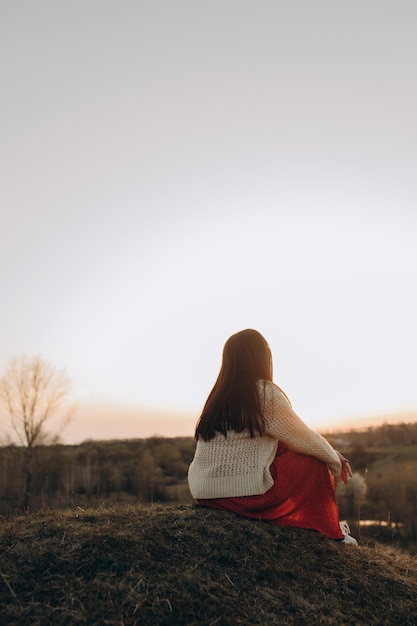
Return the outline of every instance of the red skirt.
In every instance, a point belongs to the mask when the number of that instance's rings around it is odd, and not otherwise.
[[[335,494],[336,482],[325,463],[313,457],[295,452],[279,444],[278,450],[270,469],[274,484],[266,493],[259,495],[210,499],[198,499],[199,503],[204,506],[217,509],[227,509],[247,518],[265,520],[279,526],[289,526],[317,531],[326,536],[333,539],[343,539],[344,536],[339,526],[339,514]]]

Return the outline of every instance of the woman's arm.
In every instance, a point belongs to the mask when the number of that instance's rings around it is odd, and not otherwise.
[[[350,479],[352,476],[352,470],[349,462],[339,451],[335,451],[338,455],[341,462],[342,470],[341,468],[340,480],[346,484],[347,484]]]
[[[336,479],[347,477],[343,472],[341,460],[342,456],[318,433],[309,428],[292,409],[288,401],[276,385],[268,382],[265,387],[265,406],[264,411],[267,433],[281,441],[290,449],[319,459],[327,464],[331,472]]]

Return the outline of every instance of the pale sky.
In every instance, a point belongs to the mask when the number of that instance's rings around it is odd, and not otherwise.
[[[298,414],[312,426],[404,411],[417,412],[417,5],[416,1],[212,0],[76,0],[66,1],[0,1],[1,134],[0,237],[0,370],[18,353],[38,354],[68,372],[79,411],[71,436],[74,441],[89,437],[192,434],[195,421],[218,374],[224,342],[234,332],[249,327],[258,329],[272,346],[276,382],[287,391]],[[167,416],[165,421],[151,418],[159,412]]]

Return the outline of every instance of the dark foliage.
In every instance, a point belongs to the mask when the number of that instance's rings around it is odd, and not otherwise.
[[[35,447],[33,453],[33,482],[29,510],[34,511],[50,507],[61,508],[78,506],[82,509],[120,504],[157,503],[192,503],[187,482],[187,470],[193,456],[195,444],[193,437],[164,438],[155,436],[147,439],[100,441],[88,441],[75,446],[56,445]],[[396,545],[413,554],[417,554],[417,481],[417,424],[398,424],[328,435],[333,444],[349,458],[355,474],[347,489],[342,485],[336,490],[341,516],[347,519],[356,535]],[[12,447],[0,448],[0,513],[7,515],[22,512],[22,494],[24,490],[24,448]]]
[[[79,445],[61,445],[39,446],[34,448],[32,461],[33,473],[32,495],[29,504],[30,510],[36,510],[50,506],[66,506],[77,504],[83,507],[123,501],[140,502],[169,501],[182,500],[190,497],[186,484],[187,471],[194,453],[194,440],[190,437],[167,438],[161,437],[152,437],[147,439],[104,441],[87,441]],[[6,514],[24,506],[21,498],[23,481],[24,449],[13,446],[0,448],[0,513]]]

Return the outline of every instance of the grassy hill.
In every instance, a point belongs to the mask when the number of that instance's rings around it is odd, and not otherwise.
[[[175,506],[152,505],[91,510],[50,511],[1,520],[0,565],[0,624],[17,626],[90,624],[122,626],[135,625],[215,625],[220,626],[289,624],[294,625],[417,625],[417,559],[378,544],[354,547],[335,542],[310,531],[275,527],[262,522],[244,520],[230,513],[213,511],[191,505]]]

